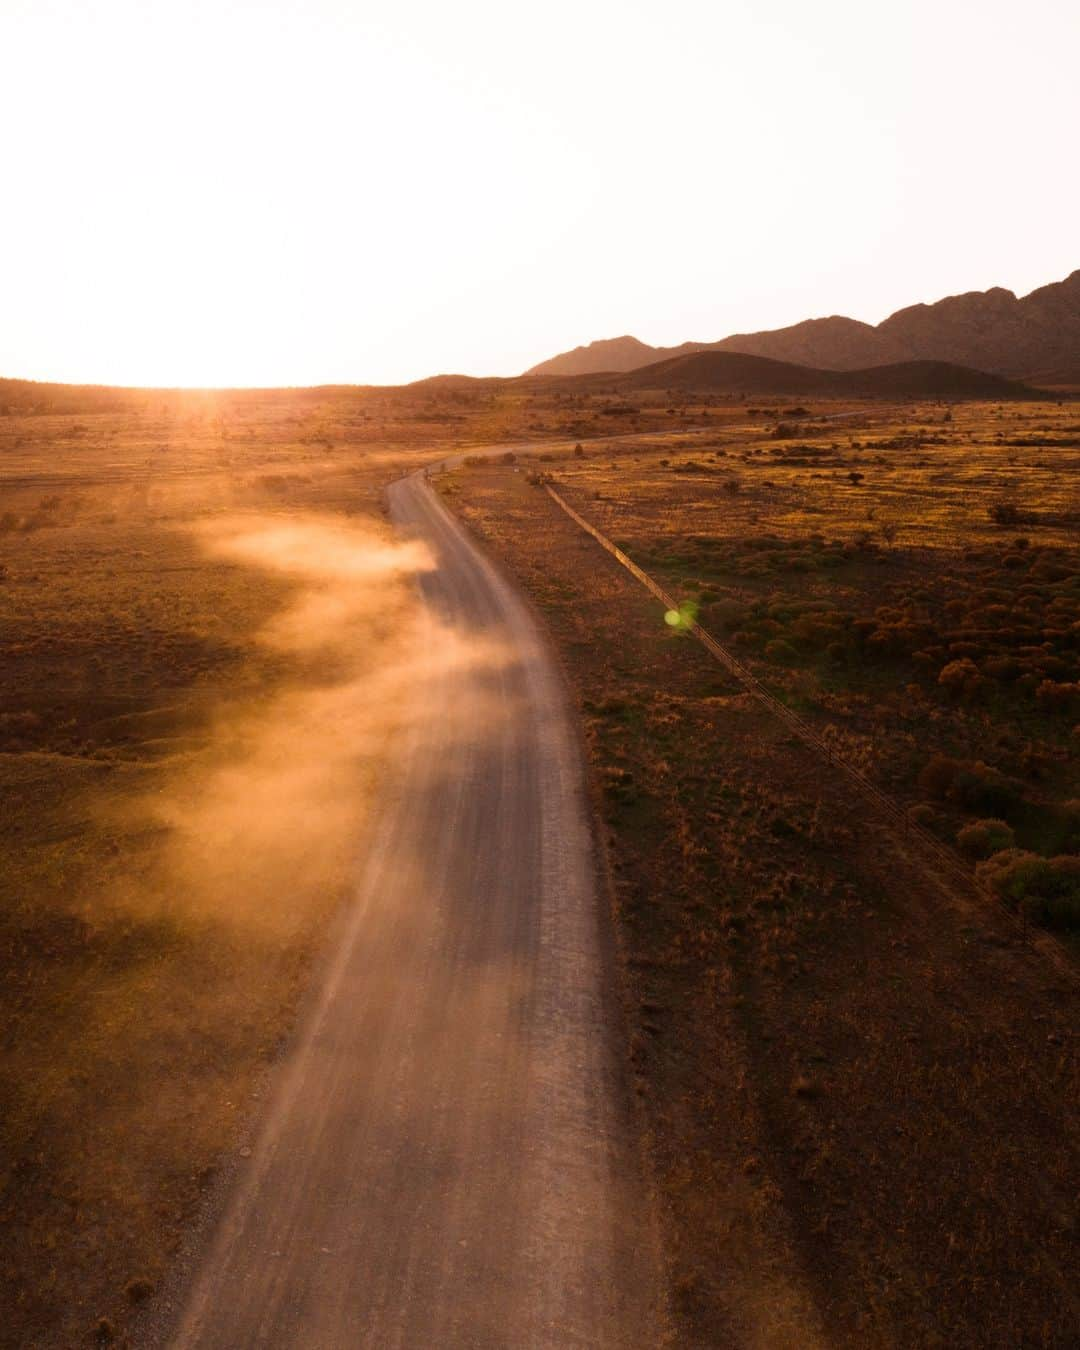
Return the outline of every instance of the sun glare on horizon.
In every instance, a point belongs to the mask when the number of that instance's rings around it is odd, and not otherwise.
[[[183,5],[116,0],[94,7],[15,0],[0,11],[0,41],[8,57],[1,95],[8,204],[0,223],[6,278],[0,326],[0,375],[72,382],[204,386],[403,382],[441,372],[512,374],[564,347],[629,332],[653,343],[706,340],[837,311],[875,322],[903,303],[999,284],[1024,292],[1075,269],[1078,190],[1045,128],[1076,118],[1071,64],[1080,33],[1076,8],[1037,0],[1019,16],[1005,3],[912,4],[888,15],[847,0],[822,4],[678,1],[662,13],[642,3],[551,4],[540,19],[485,0],[452,8],[411,0],[393,8],[339,1]],[[1033,221],[1030,185],[1038,183],[1038,218]]]

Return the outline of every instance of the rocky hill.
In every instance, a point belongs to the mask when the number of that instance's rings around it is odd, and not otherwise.
[[[630,336],[594,342],[538,364],[528,374],[571,375],[608,371],[626,372],[662,360],[702,351],[719,350],[737,352],[824,369],[854,370],[907,361],[944,361],[1014,378],[1031,378],[1048,371],[1074,369],[1080,361],[1080,269],[1062,281],[1039,288],[1021,299],[1003,287],[949,297],[932,304],[920,304],[901,309],[876,326],[840,316],[808,320],[782,329],[735,335],[711,343],[687,343],[671,348],[654,348]]]

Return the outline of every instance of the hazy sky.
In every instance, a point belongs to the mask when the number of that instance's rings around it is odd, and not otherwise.
[[[836,311],[875,322],[900,305],[1000,283],[1021,293],[1080,268],[1079,80],[1080,6],[1075,0],[815,0],[554,0],[527,5],[507,0],[210,0],[0,0],[0,375],[134,384],[400,382],[437,372],[514,373],[570,345],[627,332],[664,344],[774,326]]]

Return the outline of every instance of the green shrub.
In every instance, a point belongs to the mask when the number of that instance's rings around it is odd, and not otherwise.
[[[931,828],[936,820],[936,814],[932,806],[928,803],[916,803],[909,808],[908,815],[914,823],[924,828]]]
[[[1028,896],[1049,889],[1050,864],[1048,860],[1034,853],[1013,848],[1001,851],[978,865],[976,874],[980,881],[987,885],[1002,899],[1015,908],[1019,908]]]
[[[1064,855],[1048,859],[1032,853],[1008,848],[979,864],[976,875],[1008,904],[1034,920],[1051,927],[1074,929],[1080,926],[1080,858]]]
[[[996,853],[1013,848],[1015,843],[1014,833],[1010,826],[1002,820],[987,817],[964,826],[957,832],[956,839],[958,845],[965,854],[976,858],[985,859]]]

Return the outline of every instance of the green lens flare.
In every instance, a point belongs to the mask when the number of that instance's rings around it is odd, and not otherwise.
[[[678,609],[666,610],[664,617],[665,623],[678,632],[687,632],[696,620],[699,609],[698,603],[690,599],[680,602]]]

